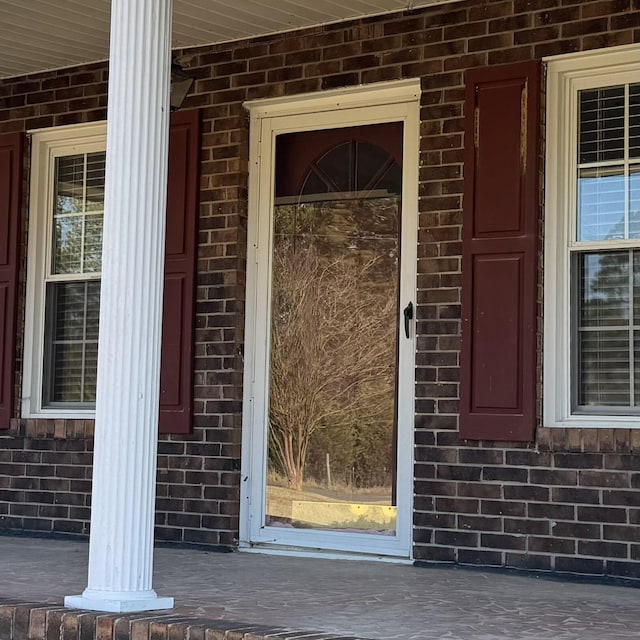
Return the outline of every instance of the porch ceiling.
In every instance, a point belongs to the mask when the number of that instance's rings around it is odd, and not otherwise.
[[[34,72],[71,66],[103,60],[108,57],[110,0],[0,0],[0,78],[25,75]],[[173,47],[178,48],[225,42],[361,17],[457,1],[453,0],[181,0],[174,0]]]

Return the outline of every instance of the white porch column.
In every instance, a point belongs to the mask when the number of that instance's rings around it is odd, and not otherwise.
[[[172,0],[112,0],[104,228],[94,459],[88,585],[82,595],[65,597],[65,606],[115,612],[172,608],[174,598],[159,598],[152,588],[154,514],[159,400],[160,344],[164,255],[169,98],[171,22]]]

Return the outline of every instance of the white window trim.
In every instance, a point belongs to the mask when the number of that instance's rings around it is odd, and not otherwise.
[[[575,222],[575,193],[577,126],[577,92],[582,89],[635,82],[640,78],[640,62],[637,45],[633,45],[586,53],[552,57],[547,59],[546,160],[545,199],[544,317],[543,404],[543,424],[548,427],[615,428],[640,428],[640,416],[618,415],[619,416],[572,414],[570,343],[571,337],[570,314],[570,257],[568,249]],[[620,241],[615,244],[621,249],[638,246],[638,241]]]
[[[48,241],[51,233],[53,192],[55,158],[60,156],[104,151],[106,147],[106,122],[65,126],[52,129],[31,131],[31,166],[25,319],[22,398],[22,418],[92,418],[96,412],[92,409],[76,409],[64,407],[46,408],[42,406],[42,396],[44,348],[45,282],[46,266],[51,259],[51,248]]]

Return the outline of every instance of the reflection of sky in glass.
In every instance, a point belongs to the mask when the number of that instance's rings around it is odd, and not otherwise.
[[[69,196],[57,195],[56,214],[70,214],[82,212],[83,208],[83,199]]]
[[[625,185],[624,168],[621,166],[611,167],[580,169],[578,183],[578,241],[599,241],[625,238]]]

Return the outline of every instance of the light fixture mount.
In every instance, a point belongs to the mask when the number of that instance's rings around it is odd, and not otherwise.
[[[180,109],[186,97],[194,82],[194,78],[188,75],[174,59],[171,65],[170,98],[170,107],[172,112]]]

